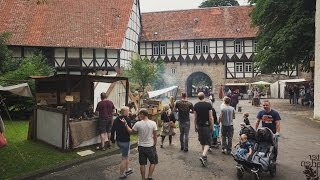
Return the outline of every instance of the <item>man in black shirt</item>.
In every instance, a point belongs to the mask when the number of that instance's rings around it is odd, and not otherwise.
[[[111,130],[111,139],[112,143],[116,142],[120,149],[122,156],[122,160],[120,166],[120,175],[119,179],[126,179],[128,175],[132,173],[133,171],[128,166],[129,162],[130,140],[130,135],[126,128],[125,124],[128,124],[129,127],[132,128],[130,119],[128,118],[129,112],[129,108],[127,107],[122,107],[120,113],[121,115],[115,119]],[[116,141],[115,138],[115,134],[116,136]]]
[[[181,100],[176,102],[175,104],[174,111],[177,112],[178,110],[178,117],[180,132],[180,138],[181,150],[185,152],[188,152],[189,131],[190,129],[190,112],[194,111],[193,110],[193,104],[187,100],[187,98],[186,93],[182,93],[182,98]]]
[[[202,147],[203,152],[201,157],[200,158],[201,163],[204,167],[207,166],[207,154],[209,150],[210,147],[211,137],[214,130],[213,125],[213,120],[212,107],[211,103],[207,102],[204,100],[205,96],[206,95],[202,92],[198,94],[199,102],[195,104],[194,109],[194,113],[195,119],[194,124],[195,122],[195,129],[197,133],[198,131],[199,138],[198,138]]]

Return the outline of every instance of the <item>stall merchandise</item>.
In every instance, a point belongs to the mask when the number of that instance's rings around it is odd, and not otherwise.
[[[56,76],[42,77],[33,77],[35,80],[36,102],[35,113],[35,117],[32,123],[32,128],[33,136],[35,139],[56,147],[63,150],[67,150],[95,144],[99,142],[99,138],[97,130],[97,120],[94,114],[94,102],[95,93],[102,93],[100,92],[95,92],[95,85],[97,82],[110,83],[122,82],[125,87],[125,93],[118,93],[117,97],[124,100],[123,105],[128,104],[129,86],[128,78],[124,77],[115,77],[83,75],[54,75]],[[108,93],[108,88],[103,91]],[[109,99],[115,101],[117,100]]]

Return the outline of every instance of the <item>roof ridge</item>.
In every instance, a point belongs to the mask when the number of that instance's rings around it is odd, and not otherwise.
[[[182,9],[167,10],[161,11],[146,12],[142,12],[141,14],[145,14],[158,13],[175,12],[184,11],[201,10],[217,9],[221,9],[236,8],[246,8],[253,7],[253,5],[242,5],[240,6],[226,6],[212,7],[198,8]]]

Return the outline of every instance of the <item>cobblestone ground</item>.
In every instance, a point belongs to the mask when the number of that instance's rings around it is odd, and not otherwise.
[[[311,120],[312,114],[312,110],[307,107],[303,107],[299,105],[294,106],[290,105],[284,100],[271,100],[273,108],[279,111],[282,118],[281,125],[281,137],[279,141],[279,154],[277,167],[278,173],[274,179],[281,180],[302,180],[307,178],[303,173],[304,167],[301,167],[301,162],[309,160],[309,155],[316,155],[320,154],[320,123]],[[237,179],[236,174],[235,162],[231,156],[227,156],[222,154],[220,149],[214,150],[208,157],[208,168],[203,168],[200,163],[199,158],[201,149],[193,125],[190,132],[190,142],[189,153],[180,152],[178,139],[179,133],[177,129],[177,134],[174,138],[175,145],[171,146],[166,142],[164,149],[157,148],[159,157],[159,163],[154,174],[154,179],[159,180],[169,180],[192,179],[196,180],[205,179],[223,179],[228,180]],[[102,158],[51,174],[39,179],[104,179],[109,180],[118,178],[118,164],[120,161],[120,154],[115,156]],[[132,180],[136,180],[140,179],[137,150],[135,148],[131,153],[131,160],[130,165],[134,170],[134,174],[130,175],[127,179]],[[245,112],[249,112],[251,123],[255,122],[255,116],[261,107],[253,107],[246,99],[239,102]],[[237,112],[235,123],[235,132],[234,141],[236,144],[237,138],[237,133],[240,129],[239,125],[242,120],[242,114]],[[273,179],[267,174],[263,174],[261,179]],[[221,101],[217,101],[214,105],[218,111]],[[243,179],[254,179],[248,173]],[[191,102],[196,102],[196,99],[192,99]]]

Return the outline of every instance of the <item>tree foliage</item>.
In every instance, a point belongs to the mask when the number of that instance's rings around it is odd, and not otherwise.
[[[227,6],[239,6],[239,4],[237,0],[207,0],[203,2],[202,2],[200,6],[199,7],[199,8],[212,7]]]
[[[157,82],[161,82],[161,71],[162,73],[164,67],[162,62],[157,63],[153,63],[148,59],[142,59],[140,55],[136,54],[135,54],[129,64],[129,68],[125,73],[127,77],[128,77],[130,81],[139,85],[141,91],[142,89],[143,93],[148,85],[153,85]]]
[[[5,67],[6,69],[10,69],[10,71],[7,71],[1,74],[0,79],[0,85],[5,86],[19,84],[23,82],[27,82],[30,87],[32,92],[34,92],[34,81],[30,79],[30,76],[37,76],[48,75],[53,74],[54,70],[47,62],[46,58],[39,52],[35,52],[32,57],[25,58],[20,61],[14,60],[13,58],[8,60],[8,62],[21,62],[16,64],[14,71],[11,64],[7,64],[10,68]],[[0,92],[1,95],[6,99],[6,103],[10,111],[12,112],[31,113],[33,108],[34,103],[32,98],[28,98],[15,95],[8,93]],[[0,52],[1,50],[3,48],[0,48]]]
[[[259,29],[257,36],[258,41],[257,48],[258,54],[254,57],[255,65],[265,72],[280,72],[290,70],[298,65],[302,65],[303,70],[309,70],[309,61],[314,58],[315,20],[315,0],[289,0],[285,1],[281,0],[250,0],[250,3],[255,6],[251,14],[253,24],[257,26]]]

